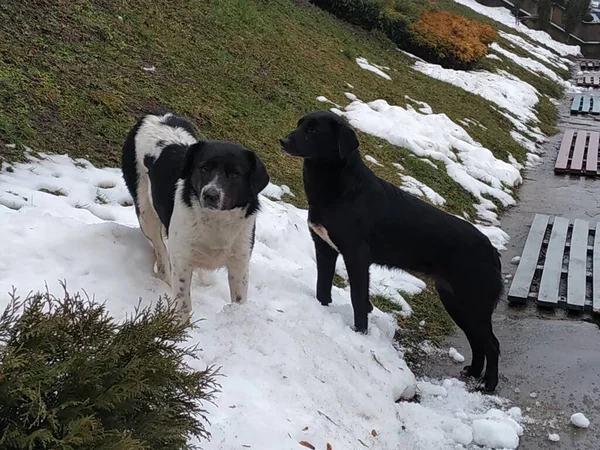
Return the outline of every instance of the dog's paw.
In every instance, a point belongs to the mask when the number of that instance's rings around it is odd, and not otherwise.
[[[369,334],[368,333],[368,327],[360,327],[352,326],[351,329],[357,333],[365,335]]]
[[[326,306],[330,305],[332,303],[332,299],[330,298],[318,298],[318,299],[321,304],[321,305]]]
[[[466,378],[479,378],[481,375],[482,370],[477,371],[477,370],[472,367],[471,365],[467,365],[462,369],[460,373],[461,377]]]
[[[490,394],[494,393],[498,382],[489,378],[486,374],[477,380],[475,387],[476,390],[483,393]]]

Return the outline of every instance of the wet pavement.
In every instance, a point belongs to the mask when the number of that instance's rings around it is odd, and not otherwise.
[[[590,321],[591,315],[571,315],[560,309],[554,312],[538,310],[533,301],[524,307],[509,306],[505,295],[494,316],[494,330],[501,344],[500,381],[497,393],[522,408],[523,414],[535,420],[534,424],[527,424],[519,449],[526,450],[560,449],[579,450],[600,450],[600,328]],[[554,175],[553,169],[564,128],[600,130],[600,121],[582,117],[570,118],[569,111],[572,95],[568,95],[559,108],[561,116],[560,133],[552,138],[546,145],[542,164],[524,173],[524,183],[519,192],[518,204],[503,216],[501,226],[511,237],[506,251],[502,252],[503,274],[514,274],[517,267],[509,261],[522,253],[529,228],[536,212],[574,219],[583,219],[595,223],[600,221],[600,180],[581,177]],[[424,363],[424,374],[435,377],[456,376],[464,363],[459,365],[447,357],[433,357]],[[469,362],[470,348],[460,329],[456,335],[449,338],[446,345],[456,347]],[[577,412],[583,412],[591,422],[588,430],[577,429],[569,423],[570,416]],[[559,433],[561,442],[550,442],[548,433]]]

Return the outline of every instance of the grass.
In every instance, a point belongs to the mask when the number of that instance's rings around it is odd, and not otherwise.
[[[509,152],[522,161],[526,152],[510,137],[511,124],[484,99],[411,70],[409,58],[397,51],[394,44],[381,34],[363,31],[345,24],[317,8],[296,6],[287,0],[276,0],[269,2],[225,0],[206,2],[133,0],[125,1],[91,0],[44,2],[21,2],[9,0],[0,4],[0,86],[0,144],[15,143],[19,147],[3,153],[4,158],[15,162],[23,145],[49,152],[67,152],[74,157],[84,157],[99,165],[118,166],[120,147],[135,118],[146,111],[165,109],[174,111],[196,123],[200,136],[237,141],[257,151],[265,161],[274,181],[288,184],[296,195],[296,205],[305,206],[301,182],[300,162],[282,155],[276,141],[292,128],[303,113],[324,107],[314,99],[321,94],[342,105],[348,102],[343,93],[351,82],[358,97],[366,101],[382,98],[393,104],[402,104],[405,95],[429,103],[435,112],[444,112],[454,121],[470,117],[488,128],[470,130],[471,136],[504,160]],[[364,153],[374,154],[385,165],[398,160],[398,150],[386,145],[387,152],[377,151],[381,141],[361,136]],[[353,60],[359,55],[391,68],[392,83],[359,68]],[[388,179],[397,183],[397,174],[389,170]],[[157,68],[153,73],[142,70],[150,66]]]
[[[306,206],[302,185],[300,161],[281,154],[277,140],[294,127],[301,114],[324,106],[315,100],[320,94],[339,104],[348,104],[344,93],[352,83],[352,92],[363,100],[385,99],[391,104],[405,105],[405,95],[428,103],[435,113],[444,113],[455,122],[468,118],[484,125],[467,127],[470,135],[504,161],[511,155],[523,162],[527,152],[510,137],[512,125],[488,100],[410,69],[413,61],[381,33],[369,32],[345,24],[320,9],[287,0],[256,1],[232,0],[191,1],[181,0],[75,0],[33,1],[3,0],[0,7],[0,161],[22,161],[24,146],[49,153],[57,152],[88,159],[97,166],[119,166],[120,148],[129,129],[141,114],[152,111],[171,110],[195,123],[201,137],[236,141],[260,153],[274,182],[288,184],[296,198],[285,198],[299,206]],[[474,218],[474,198],[453,181],[440,163],[437,170],[404,149],[361,133],[361,151],[376,158],[384,167],[372,167],[378,175],[399,185],[398,171],[391,163],[400,163],[408,174],[431,187],[448,201],[443,209],[455,214],[466,212]],[[401,325],[416,336],[437,340],[452,327],[433,290],[408,299],[416,314]],[[508,70],[552,97],[559,91],[543,78],[507,61]],[[377,64],[390,67],[391,82],[359,68],[354,59],[360,55]],[[538,105],[543,131],[554,127],[556,110],[548,100]],[[481,16],[448,0],[441,0],[449,9],[482,20]],[[337,276],[336,285],[343,285],[344,280]],[[384,306],[383,299],[374,299],[375,303]],[[154,65],[155,71],[142,70]],[[425,327],[417,326],[424,319]]]

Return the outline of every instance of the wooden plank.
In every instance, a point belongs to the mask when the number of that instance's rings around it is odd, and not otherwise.
[[[574,310],[583,310],[585,305],[586,289],[586,273],[587,251],[588,234],[589,222],[577,219],[574,223],[571,241],[567,280],[567,308]]]
[[[597,223],[595,231],[594,247],[593,252],[592,275],[593,298],[593,302],[592,306],[595,313],[600,313],[600,223]]]
[[[577,114],[579,111],[581,106],[581,102],[583,97],[582,95],[575,95],[575,97],[573,99],[571,107],[571,113],[573,114]]]
[[[560,281],[562,272],[563,260],[567,235],[569,224],[569,220],[565,218],[556,217],[553,224],[550,239],[547,250],[541,278],[537,303],[546,306],[555,306],[558,302]]]
[[[600,114],[600,98],[599,96],[595,96],[594,98],[593,96],[593,105],[591,113],[594,114]]]
[[[580,76],[581,77],[577,77],[577,84],[579,85],[583,85],[584,83],[584,77]]]
[[[584,79],[584,84],[587,85],[591,85],[592,81],[592,77],[590,76],[585,76]]]
[[[600,142],[600,132],[590,132],[589,142],[588,147],[587,153],[586,168],[585,172],[589,175],[597,175],[598,169],[598,162]]]
[[[532,224],[523,250],[522,255],[511,285],[508,295],[508,299],[513,302],[523,303],[527,300],[539,257],[543,240],[549,220],[549,216],[541,214],[536,214]]]
[[[593,85],[596,86],[600,86],[600,76],[597,76],[593,77]]]
[[[572,142],[574,138],[575,130],[569,129],[565,131],[555,165],[555,173],[565,172],[567,168],[570,151],[572,146]]]
[[[583,164],[583,159],[585,152],[586,143],[587,137],[587,132],[580,130],[577,132],[577,136],[575,146],[569,170],[571,172],[581,172]]]
[[[581,110],[582,113],[586,114],[590,112],[591,106],[591,97],[589,96],[583,96],[583,100]]]

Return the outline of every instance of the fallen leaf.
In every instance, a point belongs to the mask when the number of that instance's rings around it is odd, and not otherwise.
[[[307,426],[303,428],[302,431],[307,431],[309,427]]]
[[[299,444],[312,450],[315,450],[315,447],[313,445],[306,441],[300,441]]]
[[[332,445],[329,443],[327,443],[327,445],[326,450],[332,450]]]
[[[374,428],[371,432],[371,435],[374,437],[376,437],[378,434],[376,430]]]

